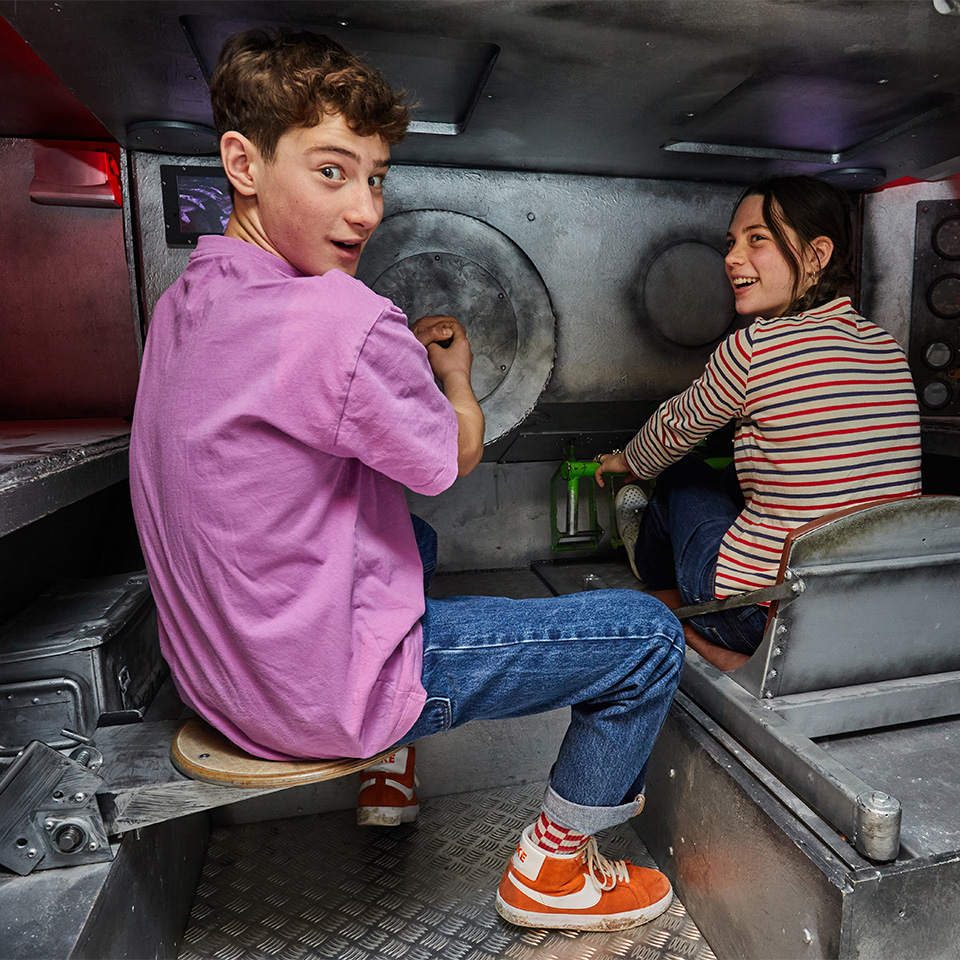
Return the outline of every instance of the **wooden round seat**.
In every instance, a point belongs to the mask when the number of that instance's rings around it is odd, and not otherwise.
[[[200,718],[193,718],[181,726],[174,737],[171,749],[171,760],[176,769],[191,779],[218,785],[245,788],[269,788],[298,785],[334,779],[356,772],[390,755],[396,747],[369,758],[359,759],[281,761],[266,760],[246,753]]]

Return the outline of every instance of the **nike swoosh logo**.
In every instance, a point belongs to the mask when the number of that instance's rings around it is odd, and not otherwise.
[[[397,781],[387,778],[385,784],[399,791],[405,796],[407,800],[412,800],[414,796],[414,790]],[[375,779],[369,779],[360,784],[360,790],[377,783]]]
[[[518,890],[531,899],[547,906],[559,908],[589,909],[598,905],[602,897],[602,891],[584,878],[584,885],[581,890],[571,894],[559,895],[552,895],[543,893],[527,886],[511,871],[507,874],[510,881]]]

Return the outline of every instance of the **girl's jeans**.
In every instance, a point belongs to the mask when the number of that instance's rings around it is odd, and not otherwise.
[[[721,541],[744,507],[744,502],[733,464],[723,471],[715,470],[695,456],[689,454],[665,470],[658,478],[654,493],[642,516],[635,557],[638,573],[651,590],[677,589],[686,605],[715,599],[715,576]],[[703,615],[690,621],[706,639],[729,649],[749,654],[756,650],[762,640],[767,618],[767,609],[752,605],[747,607]]]
[[[560,748],[542,806],[548,818],[586,835],[624,821],[639,811],[646,763],[678,684],[685,652],[681,626],[660,601],[633,590],[600,590],[552,598],[516,600],[496,597],[428,598],[422,622],[424,642],[423,683],[428,695],[423,711],[403,743],[474,720],[519,717],[571,706],[571,722]],[[435,565],[436,536],[427,525],[414,518],[426,572]]]

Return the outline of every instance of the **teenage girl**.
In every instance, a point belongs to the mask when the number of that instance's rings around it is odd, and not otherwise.
[[[617,521],[636,575],[671,606],[722,598],[774,584],[784,542],[789,531],[836,509],[882,497],[905,496],[920,492],[920,445],[918,403],[903,350],[890,334],[857,314],[849,298],[837,292],[852,275],[853,238],[850,200],[842,190],[810,177],[782,177],[756,183],[740,196],[727,235],[726,272],[735,293],[737,315],[753,321],[728,337],[710,357],[703,375],[687,390],[662,404],[624,451],[602,456],[595,476],[602,487],[606,473],[627,473],[641,480],[659,478],[649,504],[637,483],[624,485],[617,498]],[[762,640],[768,608],[757,605],[695,617],[685,631],[688,644],[723,670],[743,664]],[[700,440],[732,420],[735,424],[735,458],[728,472],[714,470],[690,452]]]

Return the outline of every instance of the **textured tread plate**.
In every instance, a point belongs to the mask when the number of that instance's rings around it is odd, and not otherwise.
[[[515,927],[500,919],[494,908],[495,890],[521,829],[537,816],[543,786],[529,784],[423,800],[417,824],[395,828],[357,828],[353,810],[215,829],[179,956],[180,960],[471,960],[715,960],[714,955],[678,900],[659,918],[646,926],[610,933],[559,932]],[[598,840],[602,854],[655,866],[629,823],[604,832]]]

